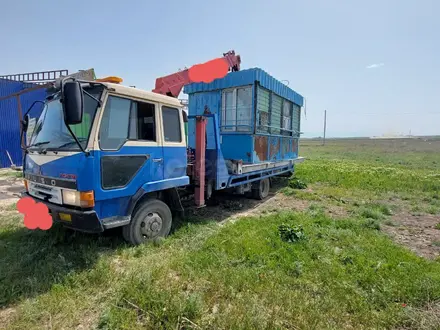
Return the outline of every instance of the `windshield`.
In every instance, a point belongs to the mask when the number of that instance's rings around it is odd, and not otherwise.
[[[43,148],[47,150],[80,150],[77,144],[64,123],[64,116],[59,94],[54,98],[46,103],[36,125],[31,139],[28,145],[31,150],[35,148],[38,149]],[[70,125],[70,127],[84,149],[86,148],[93,120],[97,109],[98,103],[84,92],[84,110],[82,122],[80,124]],[[85,90],[99,100],[103,90],[102,86],[85,89]]]

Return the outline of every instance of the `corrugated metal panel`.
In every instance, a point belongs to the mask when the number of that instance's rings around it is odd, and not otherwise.
[[[44,101],[47,95],[46,90],[44,89],[38,89],[40,90],[36,90],[29,92],[24,92],[20,97],[21,104],[22,110],[22,115],[24,115],[34,101]],[[43,108],[43,104],[41,103],[36,103],[32,108],[29,114],[31,118],[37,118],[39,117],[41,113]]]
[[[220,118],[221,100],[221,91],[212,91],[214,92],[198,93],[189,95],[189,115],[199,115],[203,114],[206,105],[211,113],[216,113]],[[209,120],[207,124],[207,149],[215,149],[215,144],[214,129],[212,120]],[[195,148],[195,120],[189,120],[188,125],[188,147]]]
[[[199,92],[203,92],[216,90],[240,86],[252,84],[256,81],[262,86],[272,91],[276,94],[297,104],[303,107],[303,97],[299,94],[270,75],[261,69],[259,68],[254,68],[235,72],[231,72],[221,79],[217,79],[210,83],[197,83],[189,84],[184,87],[184,93],[191,94]]]
[[[11,163],[7,155],[7,151],[8,151],[15,165],[22,166],[22,154],[20,138],[20,124],[18,108],[17,97],[14,96],[7,99],[0,101],[0,163],[1,167],[10,167]],[[22,115],[24,115],[35,100],[45,101],[46,93],[45,89],[39,89],[21,94],[20,99]],[[3,88],[2,92],[8,92],[5,96],[22,91],[25,86],[22,82],[8,82],[0,82],[0,89]],[[29,114],[33,118],[38,118],[40,115],[43,107],[41,103],[34,105]],[[26,83],[26,87],[30,86]]]
[[[21,82],[12,81],[10,80],[0,79],[0,97],[3,97],[11,94],[16,93],[22,90],[23,88],[23,83]]]
[[[0,122],[0,159],[1,167],[10,167],[11,163],[7,155],[8,151],[15,165],[22,165],[22,157],[20,145],[20,124],[17,109],[17,99],[13,97],[2,101],[0,101],[0,115],[1,113]]]

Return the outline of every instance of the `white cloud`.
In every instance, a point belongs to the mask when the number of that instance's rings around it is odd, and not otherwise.
[[[385,65],[384,63],[376,63],[366,66],[366,69],[372,69],[381,67]]]

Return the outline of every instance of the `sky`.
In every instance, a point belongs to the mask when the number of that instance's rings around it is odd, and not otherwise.
[[[71,1],[3,1],[0,25],[0,74],[8,74],[49,70],[66,69],[71,73],[81,69],[94,68],[98,77],[116,75],[123,78],[125,84],[151,90],[156,78],[221,56],[226,51],[233,49],[242,57],[242,69],[257,67],[261,68],[279,80],[288,81],[288,86],[306,98],[306,110],[302,116],[301,128],[305,137],[322,136],[324,111],[327,110],[327,136],[336,137],[402,134],[425,135],[440,134],[440,18],[440,0],[371,0],[367,1],[345,0],[322,1],[314,0],[296,0],[176,1],[125,1],[115,0]]]

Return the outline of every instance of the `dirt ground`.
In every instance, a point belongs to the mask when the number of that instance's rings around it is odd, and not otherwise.
[[[12,175],[5,175],[6,173],[9,174],[12,172],[9,170],[2,169],[0,172],[0,207],[9,205],[18,201],[20,192],[23,190],[23,179]],[[11,173],[14,174],[14,172]]]
[[[433,215],[413,215],[407,212],[401,212],[391,217],[393,226],[385,225],[382,226],[383,230],[393,238],[397,242],[407,247],[415,253],[420,256],[431,259],[434,259],[440,256],[440,245],[433,244],[433,242],[440,242],[440,230],[435,227],[440,222],[440,217]]]

